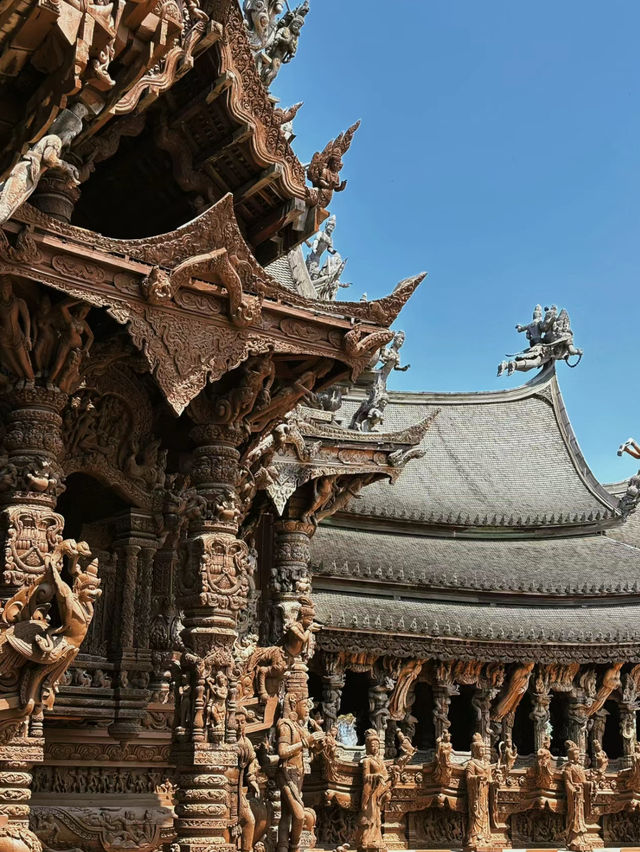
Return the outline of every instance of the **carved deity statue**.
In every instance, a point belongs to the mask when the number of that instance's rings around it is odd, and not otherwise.
[[[284,714],[277,724],[276,734],[279,763],[276,778],[281,796],[282,814],[278,828],[278,852],[299,852],[302,832],[305,828],[311,829],[315,821],[315,813],[310,808],[305,808],[302,796],[302,789],[305,770],[305,752],[318,752],[322,747],[324,734],[316,729],[313,733],[309,729],[309,706],[306,697],[289,692],[284,697]]]
[[[320,276],[321,264],[321,260],[325,251],[332,255],[336,253],[333,244],[333,234],[336,224],[336,219],[335,215],[331,215],[327,220],[323,229],[319,231],[313,242],[306,241],[306,245],[312,248],[306,259],[306,266],[312,281]]]
[[[436,784],[441,787],[447,787],[451,781],[452,769],[452,756],[453,748],[449,731],[445,730],[436,740],[436,745],[434,763],[433,777]]]
[[[71,186],[80,183],[77,169],[72,165],[61,158],[62,149],[71,142],[79,132],[83,123],[72,113],[65,111],[64,115],[55,124],[57,131],[44,136],[29,149],[13,168],[4,182],[0,183],[0,224],[7,222],[15,212],[34,192],[42,175],[51,168],[63,172]]]
[[[527,349],[501,362],[498,368],[498,377],[506,372],[509,376],[515,371],[526,371],[542,367],[558,360],[565,360],[568,364],[570,356],[577,356],[579,361],[583,354],[582,350],[575,347],[573,341],[573,334],[568,313],[564,308],[558,313],[557,306],[545,307],[544,317],[538,304],[534,310],[532,322],[525,325],[518,324],[515,329],[519,332],[525,332],[530,345]]]
[[[550,750],[551,739],[546,735],[542,746],[538,750],[536,754],[534,768],[534,774],[536,786],[540,790],[548,789],[552,787],[554,774],[553,765],[553,757]]]
[[[380,365],[374,372],[374,377],[368,397],[362,402],[354,414],[349,428],[361,431],[375,431],[377,427],[383,420],[383,413],[389,398],[387,392],[387,381],[392,371],[399,371],[403,372],[409,369],[410,365],[400,366],[400,350],[405,341],[405,335],[403,331],[396,332],[390,345],[381,349],[378,354],[378,361]]]
[[[500,776],[504,781],[509,776],[514,766],[518,756],[517,748],[513,742],[511,734],[507,733],[504,740],[499,743],[498,750],[498,765],[497,769]]]
[[[268,89],[273,82],[283,65],[291,62],[297,52],[299,36],[309,10],[308,0],[304,0],[303,4],[288,12],[273,26],[273,20],[266,26],[272,30],[267,34],[265,44],[257,55],[256,60],[259,73],[264,84]]]
[[[485,756],[485,746],[480,733],[475,733],[471,745],[471,757],[465,768],[465,777],[468,805],[468,822],[466,844],[467,849],[476,850],[491,843],[490,811],[489,799],[490,787],[492,780],[492,768]]]
[[[318,298],[325,301],[335,301],[339,290],[349,288],[352,284],[344,282],[340,282],[340,278],[347,262],[338,252],[334,252],[325,262],[317,277],[313,281]]]
[[[362,795],[357,829],[355,838],[357,849],[361,852],[382,852],[387,849],[382,836],[382,819],[384,810],[391,797],[391,783],[388,771],[381,753],[380,737],[375,730],[369,729],[365,734],[365,743],[366,753],[361,762],[362,772]]]
[[[566,741],[568,761],[563,771],[564,786],[567,799],[566,832],[566,848],[580,852],[589,848],[587,840],[588,829],[586,822],[586,804],[585,800],[587,783],[586,773],[581,760],[580,747],[574,741]]]

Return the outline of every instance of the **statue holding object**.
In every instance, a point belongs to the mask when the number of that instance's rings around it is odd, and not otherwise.
[[[582,350],[574,346],[573,337],[569,316],[565,308],[558,312],[557,306],[545,307],[543,316],[541,305],[536,305],[531,322],[525,325],[517,324],[515,329],[520,333],[525,332],[530,347],[502,362],[498,365],[498,377],[506,373],[510,376],[515,370],[524,372],[542,367],[559,360],[564,360],[572,367],[577,366],[583,354]],[[578,360],[575,364],[569,364],[570,356],[577,356]]]

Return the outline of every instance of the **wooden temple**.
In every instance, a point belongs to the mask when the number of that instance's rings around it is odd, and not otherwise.
[[[544,369],[524,387],[491,394],[398,394],[386,389],[404,337],[389,329],[424,276],[409,277],[379,301],[335,301],[344,264],[332,247],[331,197],[346,187],[341,169],[358,123],[328,141],[305,167],[294,154],[292,123],[299,104],[283,109],[268,89],[282,66],[294,58],[310,6],[257,0],[0,0],[0,502],[3,561],[0,573],[0,852],[303,852],[315,848],[384,852],[389,849],[597,848],[640,844],[640,688],[638,480],[606,489],[590,474],[568,420],[551,361],[578,356],[565,312],[536,314],[526,333],[531,346],[502,370]]]

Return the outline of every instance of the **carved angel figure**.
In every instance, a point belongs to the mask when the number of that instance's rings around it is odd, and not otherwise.
[[[383,413],[389,398],[387,392],[387,381],[392,371],[399,371],[404,372],[409,369],[410,365],[400,366],[400,350],[405,341],[405,334],[402,330],[394,334],[391,344],[380,349],[377,354],[377,361],[380,365],[374,372],[374,376],[369,395],[360,405],[352,417],[350,428],[368,432],[376,430],[377,426],[383,422]]]
[[[335,139],[327,143],[323,151],[315,153],[307,169],[307,177],[316,191],[308,190],[312,201],[326,207],[330,202],[333,192],[341,192],[346,188],[347,180],[340,180],[340,172],[343,166],[342,157],[348,150],[355,134],[360,124],[359,120]]]
[[[515,329],[519,332],[525,332],[531,347],[501,362],[498,367],[498,377],[505,372],[510,375],[515,371],[526,371],[542,367],[557,360],[565,360],[568,364],[570,356],[578,356],[578,361],[568,366],[576,366],[582,356],[582,350],[575,347],[573,341],[573,333],[567,311],[563,308],[558,315],[557,306],[545,307],[544,317],[538,304],[534,310],[532,323],[524,325],[518,324]]]

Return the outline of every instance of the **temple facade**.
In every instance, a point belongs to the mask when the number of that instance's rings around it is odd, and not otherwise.
[[[407,278],[378,301],[336,299],[349,284],[329,209],[334,193],[344,191],[343,163],[359,124],[327,130],[307,166],[296,157],[293,122],[301,104],[281,106],[269,88],[303,41],[309,7],[264,0],[135,0],[81,4],[74,0],[8,0],[0,5],[0,517],[0,852],[305,852],[314,848],[385,852],[392,849],[597,848],[640,844],[640,690],[638,478],[606,488],[591,474],[570,425],[556,378],[556,361],[579,362],[567,311],[537,307],[523,331],[528,345],[498,372],[540,371],[523,387],[487,394],[396,393],[387,384],[402,364],[403,333],[389,330],[424,276]]]

